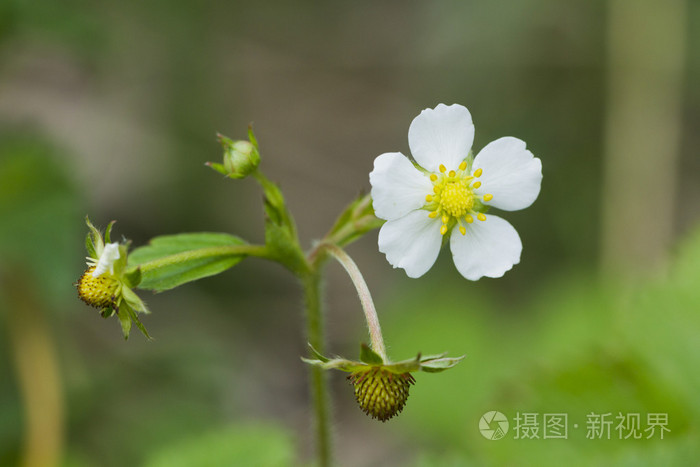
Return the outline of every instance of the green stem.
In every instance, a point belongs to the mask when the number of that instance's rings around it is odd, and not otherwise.
[[[314,366],[310,368],[310,376],[315,416],[316,448],[319,467],[327,467],[331,465],[331,452],[330,415],[327,382],[324,370]],[[312,271],[302,278],[305,297],[308,341],[318,352],[323,352],[324,348],[321,289],[321,261],[312,261]]]
[[[265,246],[244,244],[242,245],[237,245],[214,247],[210,247],[178,253],[143,263],[137,266],[141,269],[142,275],[152,270],[176,264],[194,259],[198,259],[210,257],[241,256],[254,256],[266,258],[270,258],[269,250]]]

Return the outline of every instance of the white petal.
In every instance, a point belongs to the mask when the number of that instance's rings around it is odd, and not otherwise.
[[[98,261],[95,269],[92,274],[93,277],[97,277],[103,274],[108,270],[113,274],[114,270],[113,266],[115,261],[119,259],[120,255],[118,243],[111,243],[105,245],[104,250]]]
[[[432,219],[428,217],[428,211],[418,210],[410,213],[405,216],[395,220],[389,221],[382,226],[378,237],[379,250],[386,255],[388,262],[395,268],[403,268],[408,276],[412,278],[420,277],[430,269],[436,260],[441,247],[442,237],[440,230],[442,224],[439,219]]]
[[[409,128],[409,144],[413,158],[424,168],[432,172],[437,172],[440,164],[444,164],[448,170],[457,170],[459,165],[467,156],[472,145],[475,131],[469,111],[463,106],[456,104],[449,106],[440,103],[435,109],[424,109],[412,122]]]
[[[526,208],[534,202],[540,191],[542,176],[542,165],[540,159],[534,157],[532,153],[526,149],[525,141],[512,137],[503,137],[490,143],[481,150],[474,160],[472,170],[483,169],[483,174],[479,179],[483,185],[474,192],[481,195],[489,193],[493,195],[493,199],[487,204],[503,210],[512,211]]]
[[[477,280],[483,276],[495,278],[500,277],[514,265],[519,263],[522,249],[522,245],[519,235],[511,224],[497,216],[487,215],[485,221],[474,220],[473,224],[468,224],[466,235],[462,235],[456,228],[452,233],[450,243],[454,262],[459,272],[466,278],[470,280]]]
[[[392,220],[403,216],[412,211],[420,208],[426,203],[425,196],[432,193],[432,184],[427,176],[414,167],[407,157],[400,153],[386,153],[377,157],[374,162],[374,169],[370,174],[371,193],[375,214],[381,219]]]

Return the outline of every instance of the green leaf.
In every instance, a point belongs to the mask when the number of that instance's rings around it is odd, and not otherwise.
[[[384,362],[381,356],[375,352],[366,344],[362,342],[360,353],[360,359],[361,361],[370,365],[382,365]]]
[[[235,265],[243,259],[245,255],[231,251],[225,248],[246,245],[245,241],[235,236],[219,233],[187,233],[153,238],[149,245],[135,249],[129,256],[129,269],[140,267],[142,280],[138,288],[153,290],[157,292],[168,290],[188,282],[220,273]]]

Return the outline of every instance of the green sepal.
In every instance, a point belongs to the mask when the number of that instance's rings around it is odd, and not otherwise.
[[[88,257],[96,259],[98,259],[98,258],[93,240],[93,236],[92,232],[88,232],[86,236],[85,246],[87,251]]]
[[[361,362],[339,358],[329,359],[323,356],[310,346],[312,353],[316,358],[315,360],[301,357],[303,362],[320,367],[326,370],[331,369],[336,369],[348,372],[367,371],[373,368],[380,367],[386,371],[396,374],[402,374],[423,371],[431,373],[435,373],[447,370],[457,365],[465,356],[454,358],[445,357],[446,353],[434,355],[422,356],[420,353],[414,358],[397,362],[384,362],[381,357],[365,344],[361,344]]]
[[[367,344],[361,342],[360,355],[360,360],[365,363],[369,365],[381,365],[385,363],[382,357],[371,349]]]
[[[99,231],[90,221],[88,216],[86,216],[85,220],[88,227],[90,231],[88,235],[91,237],[91,241],[92,247],[91,249],[88,246],[88,253],[91,250],[94,255],[93,258],[98,259],[104,249],[104,243],[101,235]],[[88,242],[86,240],[86,248]]]
[[[118,244],[118,246],[120,257],[113,263],[114,275],[118,277],[122,277],[127,267],[127,263],[129,254],[128,251],[130,244],[130,242]]]
[[[422,371],[433,373],[441,372],[451,368],[457,365],[461,361],[466,357],[461,355],[461,357],[453,358],[444,357],[428,359],[423,359],[420,365]]]
[[[149,315],[150,311],[145,304],[141,298],[130,288],[125,285],[122,285],[122,296],[125,302],[135,311],[145,313]]]
[[[100,315],[104,318],[106,319],[109,318],[114,315],[115,311],[113,308],[109,307],[101,309],[100,311]]]
[[[142,275],[140,267],[138,267],[129,271],[124,274],[124,281],[127,286],[132,288],[136,288],[140,284],[142,280]]]
[[[309,359],[302,357],[300,358],[305,363],[320,367],[325,370],[334,369],[347,372],[353,372],[361,370],[366,370],[370,368],[367,364],[339,358],[332,359],[325,361]]]
[[[246,245],[245,241],[237,237],[221,233],[186,233],[156,237],[151,240],[149,245],[135,249],[129,256],[128,273],[133,273],[136,268],[141,268],[141,281],[138,288],[161,292],[195,280],[220,273],[232,267],[241,261],[246,255],[231,255],[220,247]]]
[[[403,374],[403,373],[419,371],[420,369],[420,354],[415,358],[401,361],[389,364],[386,367],[387,370],[397,374]]]
[[[107,244],[111,243],[111,233],[113,226],[116,222],[116,220],[112,220],[108,225],[105,232],[105,243]]]
[[[333,226],[326,236],[329,242],[333,243],[341,247],[348,245],[373,229],[381,227],[385,221],[380,219],[375,216],[370,194],[361,194],[347,206],[343,212],[337,219]]]
[[[259,147],[257,139],[254,134],[252,125],[251,123],[248,127],[248,134],[249,140],[253,145],[257,151],[259,151]]]
[[[226,169],[223,165],[224,164],[210,162],[206,162],[205,165],[225,176],[228,176],[228,173]]]
[[[136,325],[137,327],[148,340],[152,340],[152,338],[149,334],[145,327],[138,317],[135,311],[130,309],[127,310],[131,319]]]
[[[121,326],[123,335],[125,340],[128,340],[131,328],[131,324],[132,322],[131,317],[128,311],[128,306],[121,306],[117,313]]]
[[[324,363],[328,362],[330,360],[321,354],[309,343],[308,346],[313,356],[320,361]]]

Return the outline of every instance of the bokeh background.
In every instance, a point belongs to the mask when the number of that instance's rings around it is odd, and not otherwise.
[[[259,242],[263,237],[261,195],[252,180],[227,181],[203,165],[222,157],[215,133],[244,139],[248,123],[254,122],[267,175],[282,186],[305,246],[323,235],[343,207],[368,186],[373,159],[382,152],[408,151],[407,130],[414,115],[439,103],[461,103],[471,110],[476,126],[475,150],[501,135],[519,136],[544,163],[542,195],[529,210],[507,214],[525,242],[522,262],[502,279],[468,282],[459,276],[446,253],[420,281],[392,268],[377,250],[375,231],[349,247],[373,291],[391,357],[403,360],[420,351],[468,355],[456,369],[439,375],[420,374],[402,416],[382,425],[360,413],[343,374],[331,374],[336,459],[345,466],[582,465],[690,465],[700,460],[700,338],[700,132],[700,2],[639,0],[476,2],[151,1],[3,0],[0,9],[0,465],[59,466],[277,466],[310,464],[314,453],[306,369],[298,357],[306,352],[299,284],[277,265],[249,259],[224,274],[157,295],[145,294],[153,313],[144,320],[155,340],[149,343],[137,332],[125,343],[116,320],[105,320],[78,300],[72,284],[84,270],[85,214],[101,227],[117,218],[115,233],[142,245],[155,235],[194,231],[223,231]],[[354,289],[337,265],[330,264],[326,292],[329,351],[353,357],[367,334]],[[497,409],[513,420],[517,413],[568,413],[569,440],[484,439],[477,429],[481,415]],[[586,440],[586,414],[613,413],[668,413],[670,432],[662,439],[614,439]]]

